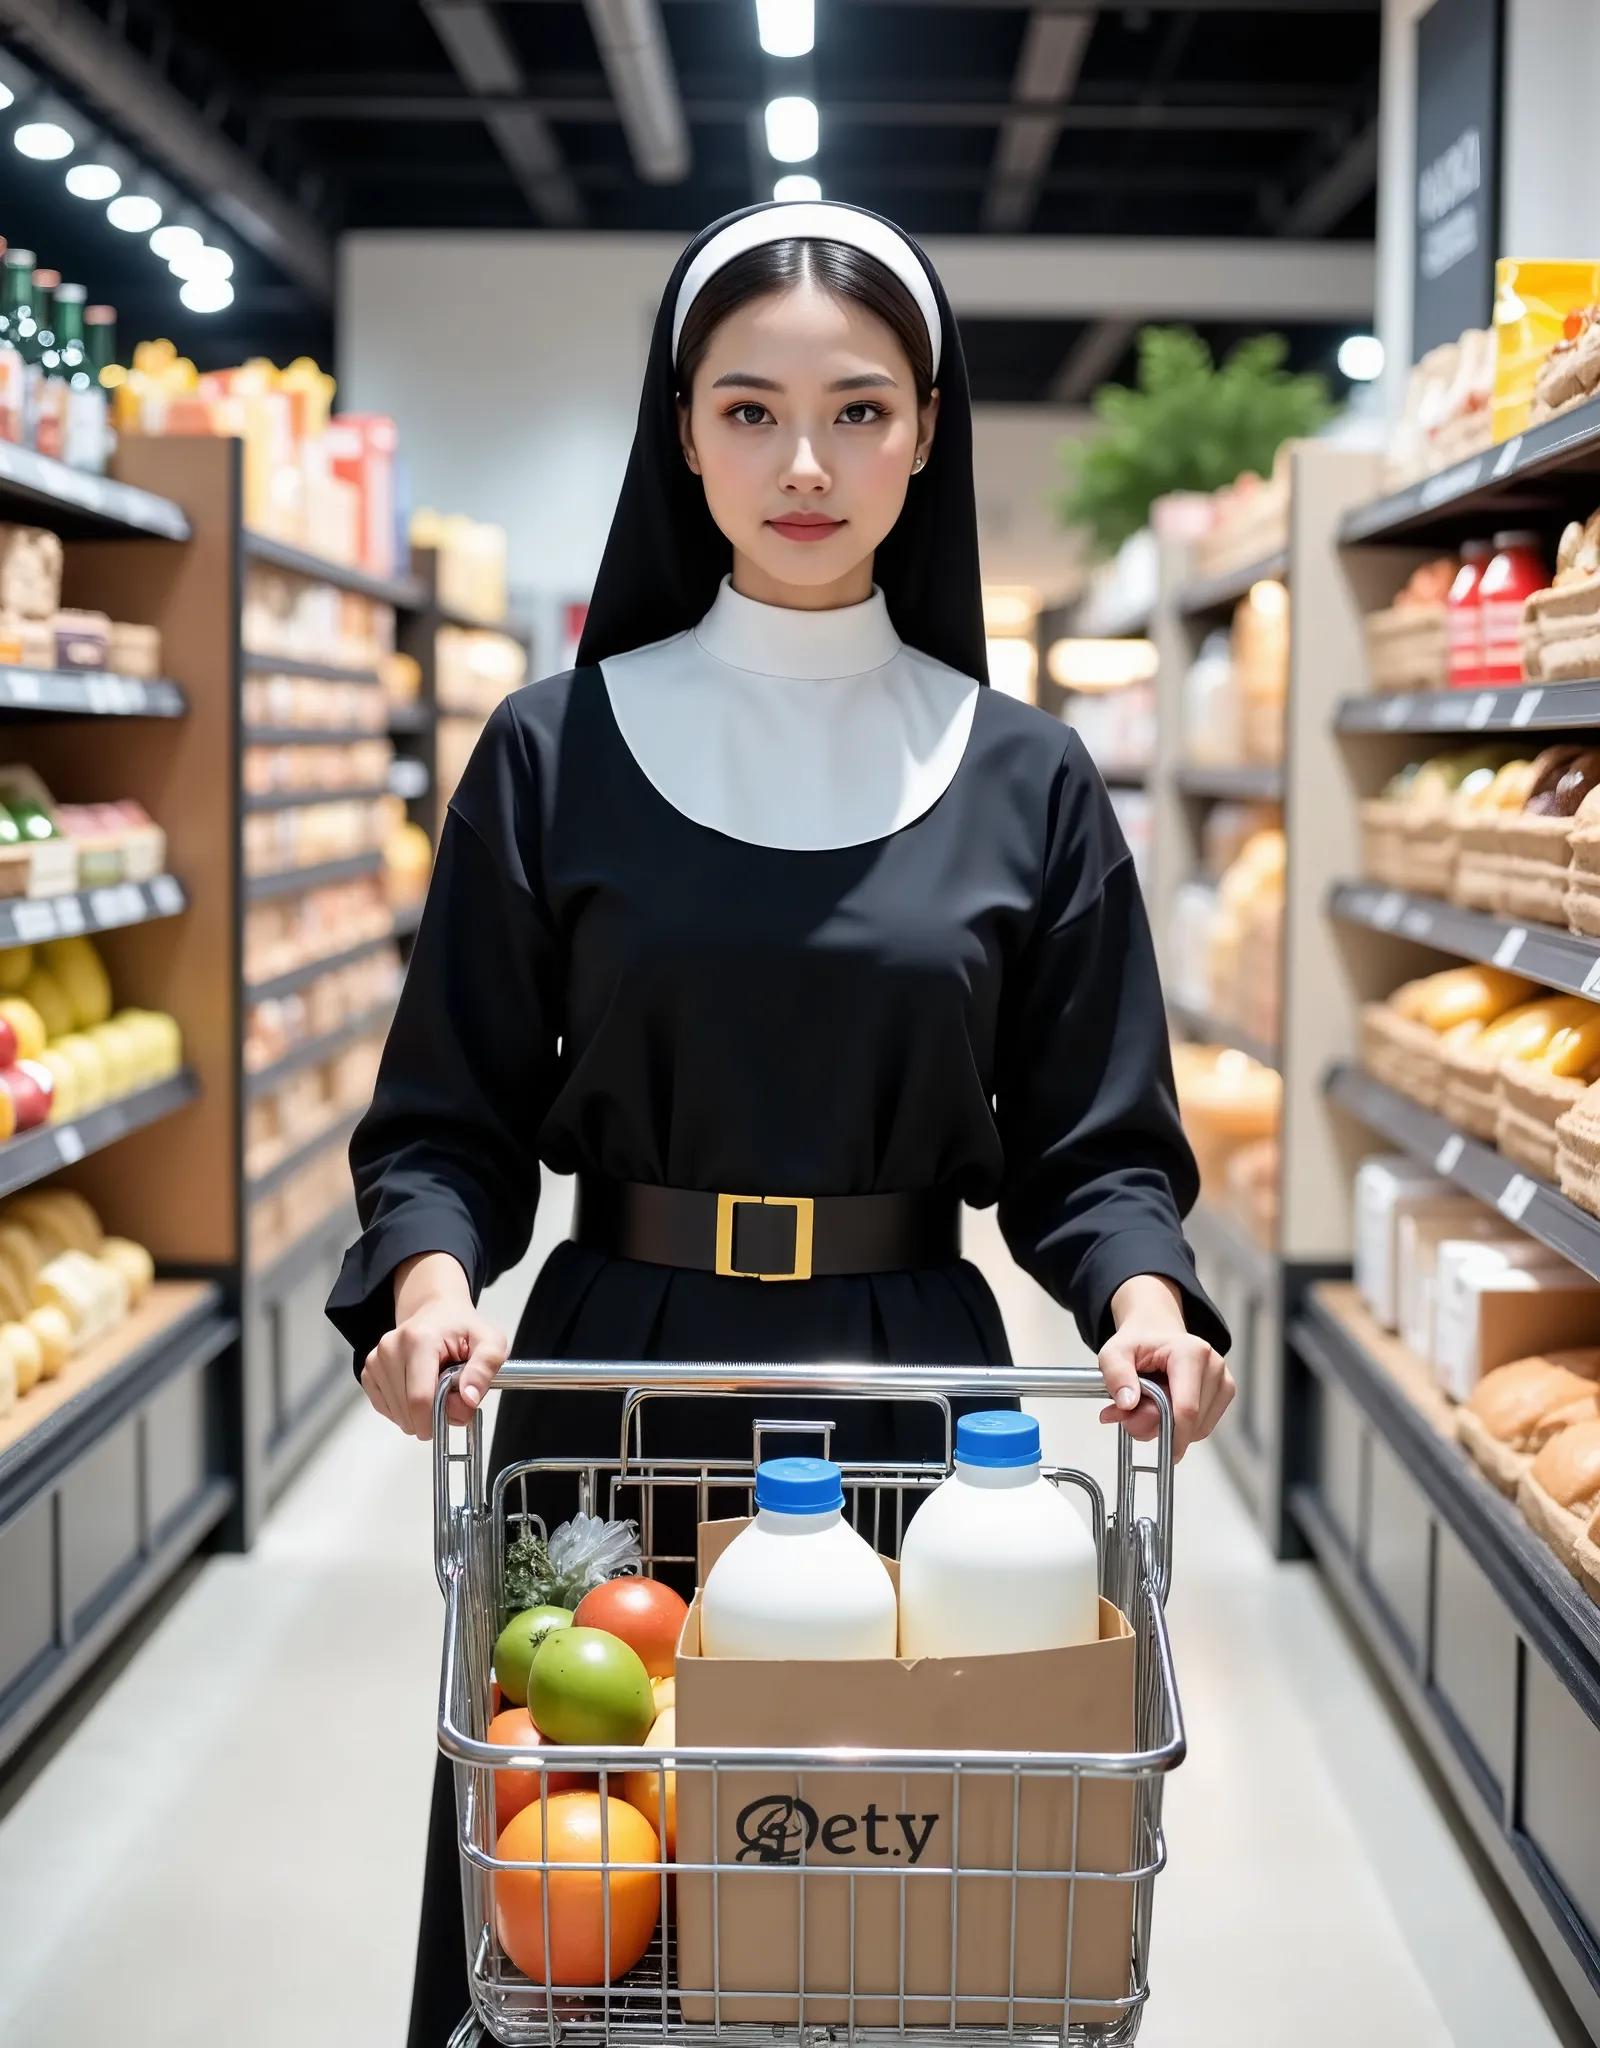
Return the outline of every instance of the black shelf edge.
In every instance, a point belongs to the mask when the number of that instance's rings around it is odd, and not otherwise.
[[[1519,1169],[1489,1145],[1468,1135],[1353,1065],[1334,1064],[1324,1076],[1324,1093],[1372,1130],[1384,1136],[1593,1277],[1600,1278],[1600,1221],[1567,1199],[1553,1184]]]
[[[40,669],[8,665],[0,666],[0,710],[28,715],[106,716],[180,718],[187,714],[187,702],[178,684],[166,678],[142,679],[108,671]]]
[[[378,874],[384,865],[381,852],[374,851],[338,861],[247,877],[244,885],[247,902],[265,901],[302,893],[318,887]]]
[[[1257,1298],[1272,1297],[1278,1286],[1280,1269],[1277,1257],[1248,1234],[1234,1219],[1202,1198],[1184,1221],[1184,1231],[1196,1253],[1217,1259],[1242,1278]]]
[[[1395,934],[1466,958],[1511,968],[1547,986],[1600,1001],[1600,940],[1586,939],[1554,927],[1533,923],[1521,924],[1463,908],[1439,898],[1388,889],[1373,883],[1336,883],[1326,898],[1327,914],[1341,921]]]
[[[254,1003],[278,998],[295,993],[321,978],[356,963],[383,948],[393,944],[400,933],[397,928],[307,963],[298,968],[260,982],[244,984],[243,993],[246,1003]]]
[[[324,1151],[347,1140],[366,1112],[366,1104],[359,1109],[349,1111],[259,1174],[247,1177],[244,1184],[247,1199],[262,1199],[273,1192]]]
[[[1541,684],[1530,682],[1479,691],[1461,690],[1344,698],[1338,706],[1333,723],[1337,732],[1413,735],[1440,734],[1500,734],[1523,731],[1581,730],[1600,726],[1600,679]]]
[[[198,1075],[190,1068],[96,1107],[71,1120],[39,1126],[0,1143],[0,1195],[14,1194],[63,1168],[173,1114],[199,1098],[202,1089]]]
[[[1284,773],[1281,766],[1264,764],[1232,767],[1214,766],[1181,766],[1173,772],[1174,785],[1181,795],[1201,800],[1282,801],[1284,793]]]
[[[244,1073],[244,1092],[247,1100],[254,1100],[271,1092],[294,1074],[334,1056],[359,1039],[387,1026],[394,1014],[395,1002],[390,999],[363,1012],[332,1031],[302,1042],[267,1067]]]
[[[187,894],[176,877],[166,873],[146,881],[112,884],[44,898],[0,898],[0,947],[39,943],[55,938],[108,931],[178,915],[188,907]]]
[[[265,1297],[274,1297],[291,1290],[331,1249],[341,1252],[359,1234],[360,1223],[353,1199],[346,1199],[259,1267],[245,1269],[245,1285]]]
[[[1198,617],[1227,608],[1245,596],[1255,583],[1265,580],[1282,580],[1287,577],[1290,565],[1289,553],[1286,547],[1239,568],[1207,577],[1190,579],[1178,588],[1175,607],[1183,617]]]
[[[410,577],[390,578],[376,576],[358,568],[329,560],[247,528],[242,535],[243,553],[250,559],[409,611],[423,609],[425,594],[421,586]]]
[[[1535,1645],[1591,1720],[1600,1725],[1600,1610],[1522,1518],[1514,1503],[1496,1490],[1459,1445],[1439,1435],[1342,1324],[1312,1294],[1290,1328],[1290,1342],[1342,1385],[1397,1454],[1405,1469],[1483,1571],[1529,1641]]]
[[[0,441],[0,509],[53,529],[67,537],[130,537],[188,541],[193,530],[178,504],[140,488],[77,469],[8,441]]]
[[[249,726],[241,729],[240,739],[242,745],[348,745],[370,740],[385,740],[390,736],[387,727],[359,728],[300,726],[275,727]]]
[[[308,808],[341,802],[374,801],[389,794],[387,783],[350,787],[293,789],[244,794],[241,806],[246,813],[270,812],[293,808]]]
[[[1277,1047],[1253,1036],[1236,1025],[1226,1022],[1168,996],[1166,1005],[1169,1015],[1190,1039],[1222,1045],[1246,1054],[1260,1064],[1277,1071],[1279,1063],[1279,1051]]]
[[[1113,763],[1101,764],[1097,762],[1096,767],[1106,788],[1112,790],[1144,790],[1149,786],[1150,772],[1147,766],[1135,763]]]
[[[243,650],[242,660],[245,672],[257,674],[276,674],[368,686],[376,686],[380,679],[376,669],[349,667],[247,649]]]
[[[433,722],[433,706],[421,700],[405,702],[394,702],[388,706],[387,729],[392,734],[420,734],[429,729]]]
[[[1401,490],[1353,509],[1342,520],[1338,535],[1342,544],[1419,539],[1451,533],[1477,514],[1485,520],[1519,500],[1531,502],[1527,489],[1565,468],[1600,471],[1600,401],[1591,401]],[[1549,495],[1534,493],[1532,503]]]

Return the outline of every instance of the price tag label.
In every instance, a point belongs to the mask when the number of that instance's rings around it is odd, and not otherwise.
[[[67,895],[55,900],[54,907],[59,930],[64,935],[73,935],[83,932],[85,922],[80,899],[74,895]]]
[[[1520,457],[1524,439],[1520,434],[1513,437],[1502,446],[1491,473],[1493,479],[1503,478],[1514,468]]]
[[[1580,992],[1585,995],[1594,995],[1600,988],[1600,956],[1597,956],[1590,965],[1580,985]]]
[[[1492,957],[1492,964],[1502,968],[1509,968],[1513,966],[1520,954],[1527,936],[1525,928],[1513,926],[1506,930]]]
[[[1425,509],[1432,509],[1453,497],[1476,486],[1483,466],[1483,457],[1459,465],[1425,481],[1419,489],[1419,504]]]
[[[1496,701],[1496,692],[1486,691],[1476,695],[1466,714],[1465,724],[1469,730],[1482,730],[1487,726],[1492,716]]]
[[[1520,1222],[1537,1192],[1537,1182],[1520,1174],[1511,1176],[1497,1199],[1496,1206],[1500,1213],[1513,1222]]]
[[[55,936],[57,931],[57,919],[54,905],[47,901],[20,901],[14,907],[12,913],[13,926],[20,941],[26,944],[32,944]]]
[[[1436,1171],[1443,1175],[1448,1175],[1453,1172],[1464,1150],[1465,1141],[1460,1133],[1452,1133],[1441,1146],[1435,1160]]]
[[[1433,917],[1431,912],[1418,906],[1407,909],[1400,921],[1400,928],[1406,936],[1419,940],[1427,939],[1433,927]]]
[[[1373,909],[1372,922],[1380,929],[1391,930],[1398,924],[1405,908],[1405,900],[1401,892],[1389,891],[1379,898]]]
[[[41,696],[41,679],[32,670],[16,669],[5,674],[6,693],[13,703],[24,705],[38,704]]]
[[[87,678],[86,689],[90,708],[97,713],[109,713],[121,710],[120,694],[114,678],[100,673]]]
[[[173,915],[183,909],[185,901],[182,889],[174,877],[166,874],[154,879],[149,886],[149,894],[155,909],[160,915]]]
[[[82,1137],[76,1125],[68,1123],[58,1128],[55,1133],[56,1150],[60,1161],[63,1165],[73,1165],[84,1157],[86,1148]]]
[[[1443,730],[1452,730],[1456,728],[1460,719],[1459,700],[1454,693],[1443,693],[1435,697],[1430,712],[1430,723],[1433,728]]]
[[[1522,693],[1510,719],[1510,725],[1515,729],[1525,728],[1530,724],[1544,693],[1542,689],[1535,688]]]
[[[1383,727],[1390,730],[1397,729],[1406,723],[1410,713],[1411,699],[1407,696],[1397,696],[1390,699],[1383,705],[1380,716],[1380,721]]]

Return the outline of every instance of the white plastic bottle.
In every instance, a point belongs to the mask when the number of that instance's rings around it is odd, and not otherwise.
[[[701,1642],[706,1656],[779,1660],[892,1659],[896,1654],[897,1620],[894,1585],[880,1558],[844,1520],[841,1468],[821,1459],[793,1457],[766,1461],[757,1468],[755,1491],[756,1516],[715,1562],[702,1589]]]
[[[1099,1632],[1097,1561],[1094,1540],[1072,1502],[1042,1475],[1038,1422],[1015,1411],[987,1411],[962,1417],[957,1426],[955,1471],[925,1500],[905,1530],[900,1558],[900,1654],[905,1657],[988,1655],[1059,1648],[1097,1640]]]

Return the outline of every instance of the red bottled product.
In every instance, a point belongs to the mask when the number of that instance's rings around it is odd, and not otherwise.
[[[1486,541],[1467,541],[1461,548],[1461,565],[1445,598],[1448,659],[1448,686],[1453,689],[1476,689],[1482,687],[1484,666],[1480,588],[1483,574],[1494,550]]]
[[[1523,680],[1521,632],[1525,601],[1533,593],[1549,586],[1551,578],[1542,556],[1539,535],[1523,531],[1509,531],[1494,536],[1495,553],[1485,569],[1478,589],[1484,652],[1483,682],[1486,687],[1514,686]]]

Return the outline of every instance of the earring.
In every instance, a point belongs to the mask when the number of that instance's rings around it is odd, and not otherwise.
[[[915,460],[913,466],[913,473],[920,473],[925,466],[926,460],[925,456],[919,455]]]

